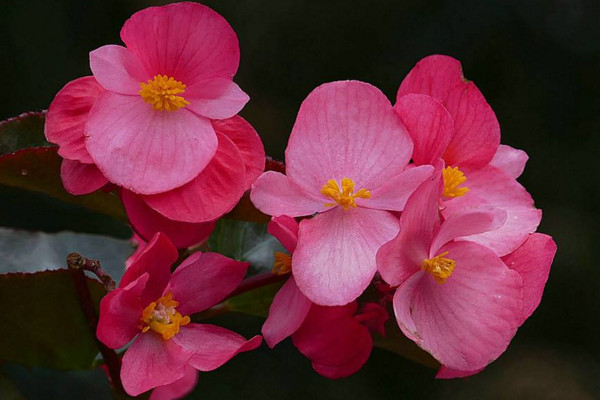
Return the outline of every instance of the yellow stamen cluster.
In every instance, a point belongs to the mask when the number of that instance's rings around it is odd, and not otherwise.
[[[141,82],[140,84],[141,90],[138,92],[144,101],[152,105],[154,110],[163,111],[173,111],[190,104],[185,98],[178,95],[185,92],[186,85],[181,82],[174,79],[175,78],[158,74],[160,75],[155,75],[153,79],[149,79],[147,83]]]
[[[465,195],[469,191],[469,187],[458,187],[463,183],[467,180],[467,179],[463,172],[458,169],[458,167],[447,167],[442,171],[444,184],[443,196],[450,198],[459,197]]]
[[[290,255],[286,253],[280,252],[275,252],[274,255],[275,260],[272,271],[273,274],[282,275],[291,272],[292,264],[292,259]]]
[[[421,268],[425,270],[430,273],[439,284],[443,284],[450,276],[455,268],[456,264],[455,260],[443,257],[448,255],[448,251],[447,251],[433,258],[424,260]]]
[[[354,193],[355,184],[353,180],[348,178],[343,178],[341,182],[342,186],[341,190],[336,180],[332,179],[328,180],[326,185],[322,186],[321,193],[335,201],[332,203],[326,203],[325,206],[329,207],[339,205],[346,211],[348,211],[350,207],[357,207],[355,199],[358,198],[362,198],[367,199],[371,197],[371,192],[363,188]]]
[[[172,292],[151,303],[144,309],[142,313],[140,328],[144,334],[150,329],[161,335],[164,340],[168,340],[175,336],[180,330],[180,326],[184,326],[190,323],[190,317],[181,315],[175,308],[180,304],[172,298]]]

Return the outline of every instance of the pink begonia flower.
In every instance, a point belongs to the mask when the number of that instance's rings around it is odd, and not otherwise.
[[[461,371],[476,371],[482,369],[504,352],[520,324],[524,305],[524,281],[518,272],[507,267],[503,261],[489,249],[479,244],[457,238],[497,228],[503,224],[506,213],[490,206],[480,206],[458,212],[443,220],[439,211],[439,201],[443,186],[440,168],[414,192],[408,201],[400,219],[400,232],[396,238],[382,246],[377,255],[377,262],[382,278],[391,286],[398,286],[393,301],[395,315],[399,326],[406,336],[437,359],[445,368]]]
[[[372,347],[371,329],[382,334],[382,325],[388,317],[386,309],[375,303],[368,303],[363,306],[361,313],[357,314],[358,305],[355,301],[343,306],[330,307],[314,305],[298,288],[292,275],[275,296],[271,305],[268,317],[263,326],[262,333],[268,346],[272,348],[284,339],[291,336],[295,345],[301,353],[310,359],[314,370],[325,377],[335,379],[352,375],[362,367],[369,357]],[[294,253],[298,238],[298,222],[293,218],[286,215],[272,218],[267,231],[279,240],[290,254]],[[276,253],[275,272],[282,274],[292,271],[292,257],[284,253]]]
[[[317,305],[344,305],[356,299],[368,285],[376,272],[375,254],[380,245],[394,237],[398,231],[397,218],[389,211],[401,211],[409,195],[433,171],[430,166],[407,168],[412,152],[412,142],[387,98],[376,88],[366,83],[355,81],[339,81],[318,86],[302,103],[285,152],[286,175],[270,170],[259,177],[252,187],[251,200],[260,211],[273,216],[287,215],[292,217],[319,214],[300,223],[298,244],[293,256],[295,282],[303,293]]]
[[[478,204],[490,204],[503,209],[507,212],[507,222],[496,230],[475,235],[468,238],[493,250],[500,256],[510,253],[520,246],[530,233],[535,231],[541,219],[541,211],[535,208],[531,196],[515,179],[523,172],[527,158],[527,153],[500,144],[500,129],[495,114],[475,84],[465,79],[459,61],[448,56],[434,55],[422,59],[405,78],[399,88],[395,107],[414,142],[413,162],[417,165],[435,165],[441,157],[447,166],[444,172],[444,216],[449,216],[465,208]]]
[[[171,265],[178,259],[178,252],[165,235],[159,232],[148,244],[127,269],[117,289],[106,295],[101,302],[97,338],[110,348],[118,349],[133,341],[126,351],[122,360],[121,377],[124,388],[129,395],[136,396],[151,389],[159,387],[157,398],[168,398],[163,392],[174,393],[182,389],[190,389],[191,369],[202,371],[211,371],[221,366],[238,353],[255,349],[260,345],[262,339],[259,335],[247,340],[232,331],[213,325],[190,323],[190,315],[208,309],[221,301],[239,285],[249,264],[229,259],[216,253],[195,253],[189,257],[171,274]],[[181,387],[163,387],[174,383],[180,380]]]

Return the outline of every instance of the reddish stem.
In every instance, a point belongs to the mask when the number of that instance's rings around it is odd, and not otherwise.
[[[257,288],[281,281],[288,278],[290,274],[284,274],[280,275],[269,272],[270,273],[266,273],[254,276],[245,280],[232,292],[227,297],[227,299],[249,291]]]

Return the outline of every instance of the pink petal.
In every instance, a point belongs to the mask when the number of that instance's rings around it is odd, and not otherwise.
[[[523,310],[520,325],[530,316],[540,303],[544,289],[557,248],[555,243],[551,237],[543,234],[534,233],[514,252],[502,258],[504,262],[509,268],[518,272],[523,280]]]
[[[432,166],[426,165],[416,167],[408,168],[403,172],[393,177],[386,183],[371,192],[371,198],[367,199],[359,199],[358,204],[364,207],[374,209],[380,209],[394,211],[402,211],[409,197],[421,183],[431,175],[434,169]]]
[[[93,77],[89,76],[76,79],[68,83],[59,91],[49,107],[46,117],[45,128],[45,135],[47,140],[59,145],[58,154],[65,158],[79,161],[85,163],[92,163],[93,161],[85,146],[84,128],[91,108],[104,91]]]
[[[167,192],[143,197],[144,201],[151,207],[166,217],[175,220],[190,222],[202,222],[213,221],[231,210],[237,203],[245,191],[245,169],[243,160],[235,145],[229,138],[222,134],[217,134],[219,146],[214,157],[203,171],[187,184]]]
[[[149,279],[141,296],[141,301],[146,305],[160,297],[169,280],[171,273],[171,266],[178,258],[178,251],[169,240],[165,234],[161,233],[157,233],[150,241],[139,255],[125,272],[120,282],[119,287],[125,287],[132,282],[145,273],[149,273]]]
[[[488,204],[505,210],[507,214],[507,219],[504,225],[493,231],[465,237],[470,241],[476,242],[495,251],[497,255],[502,256],[512,252],[522,244],[529,234],[535,231],[541,219],[541,210],[536,209],[529,193],[515,180],[497,168],[490,166],[475,171],[465,170],[467,180],[466,184],[470,190],[465,196],[455,198],[445,202],[443,213],[445,217],[478,203]]]
[[[405,209],[400,218],[400,231],[397,237],[381,246],[377,254],[377,262],[378,270],[385,281],[392,286],[399,285],[419,270],[425,259],[429,258],[430,247],[441,221],[439,213],[439,198],[441,194],[441,174],[439,170],[432,174],[429,178],[418,187],[408,200]]]
[[[84,164],[80,162],[67,159],[63,159],[61,166],[61,178],[66,191],[74,195],[83,195],[91,193],[99,189],[108,183],[108,181],[94,164]]]
[[[339,181],[345,177],[352,179],[356,185],[356,190],[364,188],[372,191],[383,185],[404,170],[412,154],[412,142],[389,101],[380,90],[366,83],[355,81],[340,81],[321,85],[312,91],[302,104],[290,136],[286,153],[286,174],[298,185],[310,193],[320,195],[321,188],[330,178]]]
[[[429,164],[433,165],[441,158],[451,140],[454,133],[454,122],[451,116],[443,105],[437,100],[430,96],[421,94],[409,94],[399,98],[394,108],[401,118],[402,122],[413,140],[414,148],[412,158],[416,165]]]
[[[291,335],[298,329],[305,319],[312,304],[309,299],[304,296],[297,287],[293,277],[290,277],[275,296],[269,310],[269,314],[262,328],[262,334],[269,347],[272,348],[280,342]]]
[[[464,78],[461,65],[459,61],[449,56],[441,55],[431,55],[420,60],[404,79],[401,84],[397,93],[397,102],[402,97],[412,93],[419,93],[429,95],[439,100],[443,99],[446,93],[457,85],[464,83]]]
[[[338,307],[331,307],[313,306],[301,327],[293,334],[293,342],[300,352],[310,359],[316,372],[330,379],[335,379],[351,375],[359,370],[368,359],[372,348],[372,339],[368,329],[360,324],[354,317],[357,307],[355,302]]]
[[[231,78],[237,70],[239,62],[239,46],[235,32],[223,17],[204,5],[188,2],[182,2],[159,7],[149,7],[134,14],[124,25],[121,31],[121,37],[127,46],[139,59],[151,76],[159,74],[167,75],[181,81],[189,87],[200,81],[212,78]]]
[[[239,116],[235,116],[224,120],[216,120],[212,121],[213,127],[217,133],[222,133],[231,139],[236,146],[244,162],[246,169],[246,189],[250,188],[251,184],[261,175],[265,168],[265,151],[260,137],[254,129],[246,120]]]
[[[319,191],[308,192],[300,186],[296,185],[294,181],[287,176],[278,172],[272,171],[266,171],[253,183],[250,198],[255,207],[265,214],[274,216],[287,215],[292,217],[309,215],[326,210],[325,204],[329,201]]]
[[[528,157],[527,153],[523,150],[515,149],[509,146],[500,144],[499,147],[490,164],[498,169],[502,170],[514,179],[518,178],[524,170]]]
[[[163,340],[161,336],[151,331],[139,335],[125,353],[122,360],[121,378],[125,391],[133,397],[153,388],[170,384],[184,377],[186,364],[191,357],[192,353],[176,344],[174,340]]]
[[[138,96],[141,88],[139,83],[145,83],[151,77],[134,54],[124,47],[116,45],[106,45],[90,52],[90,67],[96,79],[104,89],[121,94],[128,95]]]
[[[184,348],[193,353],[193,355],[189,362],[190,365],[201,371],[211,371],[223,365],[237,354],[255,349],[260,346],[262,339],[259,335],[247,340],[241,336],[227,329],[213,325],[205,324],[189,324],[181,329],[181,331],[172,339],[177,343]]]
[[[140,331],[139,324],[143,309],[145,306],[140,303],[140,297],[148,281],[149,275],[145,273],[127,286],[113,290],[103,297],[100,303],[100,308],[99,319],[96,332],[98,339],[108,347],[114,349],[118,349],[124,346],[134,338]]]
[[[197,252],[188,257],[174,272],[170,280],[169,289],[173,294],[173,298],[180,303],[177,310],[183,314],[193,314],[209,308],[221,301],[241,283],[249,264],[230,259],[217,253],[201,253]]]
[[[345,211],[339,207],[320,214],[312,218],[301,221],[297,247],[292,257],[294,279],[302,293],[315,303],[322,305],[343,305],[357,298],[369,284],[377,269],[375,257],[378,248],[384,243],[392,239],[398,233],[398,221],[390,212],[360,208],[355,208]]]
[[[472,371],[463,371],[455,370],[442,366],[436,375],[436,379],[445,379],[462,378],[474,375],[482,371],[484,368]]]
[[[182,398],[193,391],[198,381],[198,374],[197,370],[189,366],[185,366],[184,371],[184,376],[170,384],[157,387],[151,393],[149,400],[173,400]]]
[[[278,239],[290,254],[292,254],[297,246],[299,225],[295,219],[286,215],[284,215],[277,217],[273,217],[269,223],[266,231]]]
[[[399,287],[394,297],[394,308],[398,324],[405,334],[433,356],[442,364],[449,368],[464,371],[471,371],[481,369],[494,360],[505,350],[517,329],[522,307],[522,282],[518,274],[508,268],[489,250],[477,244],[468,242],[452,242],[440,250],[449,252],[448,257],[456,261],[456,268],[444,284],[439,284],[425,271],[416,274]]]
[[[86,127],[87,140],[86,145],[95,163],[110,181],[137,193],[148,194],[163,192],[180,186],[188,182],[199,174],[211,160],[217,148],[217,138],[209,119],[197,116],[184,108],[174,111],[156,111],[139,96],[127,96],[106,92],[95,104],[91,111]]]
[[[171,220],[163,216],[151,208],[144,202],[140,196],[126,190],[122,190],[121,194],[121,198],[124,205],[130,222],[136,232],[146,241],[159,231],[165,233],[177,248],[186,248],[208,239],[216,224],[216,221],[201,223],[190,223]]]
[[[187,108],[201,116],[213,119],[223,119],[235,116],[244,106],[249,100],[249,96],[239,88],[239,86],[230,79],[218,78],[208,80],[199,82],[192,86],[187,88],[184,96],[186,100],[190,102]]]

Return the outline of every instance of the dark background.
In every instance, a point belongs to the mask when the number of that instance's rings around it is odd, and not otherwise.
[[[466,380],[435,381],[434,371],[376,348],[366,366],[353,377],[333,382],[316,375],[288,341],[272,352],[265,349],[240,356],[216,372],[202,375],[195,396],[200,399],[234,398],[423,399],[447,398],[600,399],[600,280],[598,212],[600,181],[596,164],[600,150],[600,2],[579,0],[395,1],[222,0],[204,2],[225,17],[239,35],[242,61],[235,80],[252,98],[242,113],[262,136],[268,154],[281,159],[299,104],[314,87],[326,81],[355,78],[376,85],[393,100],[403,76],[424,56],[436,53],[452,55],[462,61],[466,77],[475,82],[495,111],[502,129],[502,142],[526,151],[531,158],[521,179],[545,214],[539,230],[555,237],[558,251],[541,306],[519,331],[506,353],[479,375]],[[88,52],[102,45],[121,42],[118,34],[123,21],[138,9],[162,2],[101,0],[2,0],[0,12],[1,64],[0,119],[27,111],[47,108],[55,93],[68,81],[89,73]],[[0,187],[0,225],[55,231],[73,227],[86,214],[76,210],[60,215],[55,202]],[[10,373],[25,396],[33,398],[89,398],[74,393],[87,388],[89,378],[75,375],[68,385],[53,385],[58,373],[16,368]],[[243,333],[257,333],[261,321],[247,317],[238,330]],[[104,228],[101,220],[89,220],[80,224],[82,231],[101,232]],[[109,396],[104,386],[96,384],[98,398]]]

